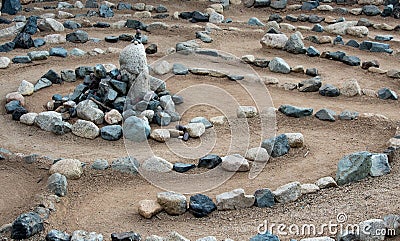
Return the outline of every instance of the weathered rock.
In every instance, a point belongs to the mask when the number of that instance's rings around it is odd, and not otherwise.
[[[237,110],[237,117],[240,118],[251,118],[256,116],[258,112],[256,108],[257,107],[251,106],[239,106]]]
[[[99,159],[95,160],[91,166],[92,169],[97,170],[106,170],[109,166],[109,164],[107,160],[102,159]]]
[[[163,210],[163,208],[157,201],[153,200],[141,200],[139,203],[138,209],[138,213],[145,218],[149,219]]]
[[[278,110],[284,114],[291,117],[294,117],[298,118],[312,115],[313,111],[313,109],[311,108],[304,108],[288,105],[281,105]]]
[[[391,69],[387,72],[387,76],[393,78],[399,79],[400,77],[400,70],[395,69]]]
[[[219,210],[232,210],[251,207],[254,203],[256,198],[252,195],[245,195],[245,193],[243,189],[239,188],[232,191],[223,193],[216,196],[217,208]]]
[[[38,115],[37,113],[25,113],[27,114],[23,114],[20,118],[20,122],[27,125],[33,125],[35,121],[35,120]]]
[[[339,161],[337,170],[336,175],[336,181],[338,185],[342,185],[360,180],[368,176],[371,168],[371,160],[372,154],[368,152],[364,151],[365,152],[359,152],[348,155],[344,157]]]
[[[16,14],[20,11],[22,10],[21,2],[18,0],[3,0],[2,3],[1,8],[1,12],[4,13],[11,15],[15,15]]]
[[[245,157],[249,160],[259,162],[267,162],[270,158],[270,156],[265,148],[259,147],[254,147],[256,148],[252,148],[248,150],[247,151]]]
[[[350,27],[356,26],[357,25],[357,21],[343,21],[345,22],[340,22],[332,24],[329,25],[325,27],[325,31],[332,34],[344,35],[347,33],[347,29]]]
[[[310,79],[308,79],[303,81],[298,84],[300,93],[301,92],[314,92],[318,91],[322,84],[321,79],[321,78],[317,76],[318,77],[314,77]]]
[[[78,230],[74,231],[71,237],[71,240],[69,241],[103,241],[103,235],[95,232],[89,232],[82,230]]]
[[[93,122],[97,124],[102,124],[104,119],[104,113],[98,108],[97,104],[90,100],[84,100],[78,104],[76,108],[77,112],[77,116],[85,120],[87,120]]]
[[[362,7],[362,9],[363,13],[367,16],[375,16],[381,14],[381,12],[379,8],[377,6],[373,5],[366,5]]]
[[[187,208],[187,203],[186,198],[184,195],[173,192],[162,192],[157,194],[157,201],[169,215],[180,215],[186,212]]]
[[[134,232],[130,231],[131,232],[114,233],[111,234],[111,240],[114,241],[140,241],[142,240],[140,235]]]
[[[147,172],[164,173],[170,172],[173,168],[173,164],[159,157],[154,156],[144,161],[141,167],[143,170]]]
[[[39,113],[37,117],[35,119],[35,124],[43,130],[48,131],[52,131],[53,128],[55,123],[60,122],[62,121],[62,117],[60,113],[52,111],[47,111],[49,112],[43,112]]]
[[[346,110],[344,111],[339,115],[339,119],[344,120],[354,120],[358,118],[359,114],[358,112],[348,111],[350,110]]]
[[[321,189],[323,189],[333,187],[337,187],[337,183],[336,182],[332,177],[328,176],[329,177],[324,177],[317,180],[315,184],[316,185]]]
[[[325,108],[322,109],[315,113],[315,117],[319,119],[319,120],[328,121],[334,122],[335,120],[336,113],[332,110]]]
[[[99,137],[100,132],[99,127],[98,129],[97,125],[90,121],[82,120],[77,120],[72,126],[72,133],[77,136],[89,139],[95,139],[98,135]]]
[[[385,175],[390,173],[391,169],[388,160],[388,156],[385,154],[372,154],[371,159],[371,166],[369,174],[374,177],[381,176]]]
[[[399,215],[389,214],[390,215],[386,215],[383,219],[384,220],[387,231],[391,230],[391,233],[389,233],[385,236],[393,237],[394,236],[398,236],[400,232],[400,217]]]
[[[269,154],[273,157],[279,157],[284,155],[288,153],[290,149],[290,148],[287,137],[285,134],[284,134],[279,135],[279,136],[267,139],[262,142],[261,147],[266,149]]]
[[[44,230],[44,226],[43,221],[38,214],[33,212],[28,212],[30,213],[26,213],[22,214],[16,218],[16,220],[12,223],[11,238],[14,239],[18,240],[27,239],[36,234]]]
[[[170,134],[169,130],[165,129],[156,129],[151,131],[150,137],[155,140],[161,142],[165,142],[170,139]]]
[[[73,32],[66,35],[66,40],[73,43],[86,43],[89,39],[88,33],[82,30],[77,30]]]
[[[79,179],[83,173],[82,164],[79,160],[73,159],[62,159],[51,166],[49,173],[52,174],[58,173],[64,176],[68,179]]]
[[[377,93],[379,98],[382,99],[387,100],[385,99],[398,100],[398,96],[397,93],[388,88],[383,88],[379,89]]]
[[[285,133],[284,136],[285,134],[288,140],[288,143],[291,148],[299,148],[303,147],[304,143],[304,136],[300,133]]]
[[[22,81],[19,87],[18,88],[18,92],[22,94],[23,96],[32,95],[34,91],[34,85],[32,83],[25,81],[27,80],[22,80]]]
[[[340,93],[345,96],[352,97],[352,96],[361,95],[361,89],[357,81],[358,80],[351,79],[353,80],[346,81],[343,83],[341,88],[340,89]]]
[[[278,236],[272,234],[267,231],[264,233],[260,233],[256,235],[251,238],[250,237],[250,241],[279,241],[279,240]]]
[[[290,67],[282,58],[276,57],[270,61],[270,62],[268,66],[271,72],[282,73],[286,74],[290,73]]]
[[[317,185],[313,184],[301,184],[301,191],[302,195],[307,194],[315,193],[319,191],[320,189]]]
[[[205,168],[212,169],[218,166],[222,161],[221,157],[218,156],[213,154],[209,154],[199,159],[198,167],[203,167]]]
[[[47,183],[47,187],[49,190],[51,192],[58,196],[65,196],[67,193],[67,180],[65,176],[60,174],[61,173],[53,173],[48,179]]]
[[[111,168],[114,170],[125,173],[132,174],[136,174],[139,166],[139,162],[134,158],[132,158],[128,156],[128,157],[119,158],[113,161],[111,165]]]
[[[300,198],[302,194],[301,191],[301,186],[299,182],[293,182],[284,185],[275,190],[273,193],[277,202],[284,203],[295,201],[299,198]]]
[[[225,171],[234,172],[246,172],[250,170],[250,166],[247,160],[242,156],[238,154],[232,154],[234,155],[229,155],[221,158],[222,160],[221,166]]]
[[[275,199],[274,195],[271,191],[270,189],[264,188],[265,189],[260,189],[256,191],[254,195],[255,197],[255,201],[254,205],[261,208],[267,207],[271,207],[275,205]]]
[[[190,137],[197,138],[204,134],[205,130],[205,127],[203,123],[190,123],[185,126],[187,131],[188,132]]]
[[[341,61],[346,64],[352,66],[359,66],[361,62],[361,61],[358,57],[354,56],[344,56],[342,60]]]
[[[122,127],[119,125],[108,125],[110,126],[105,126],[100,129],[100,134],[102,138],[106,140],[113,141],[119,140],[122,136]]]
[[[265,26],[265,24],[259,20],[259,19],[255,17],[251,17],[248,21],[247,24],[253,26]]]
[[[266,33],[260,41],[260,44],[261,42],[263,48],[274,48],[281,49],[285,47],[287,40],[288,42],[288,37],[284,34],[276,34]]]
[[[189,206],[189,210],[195,217],[199,218],[207,216],[209,214],[217,209],[217,208],[216,204],[212,201],[212,199],[207,196],[203,194],[197,194],[195,195],[190,197]]]
[[[334,97],[336,97],[340,95],[340,90],[336,87],[330,84],[325,84],[319,88],[319,94],[323,96]]]
[[[190,241],[190,240],[184,237],[178,233],[174,231],[170,233],[169,233],[167,237],[163,240],[168,241]]]

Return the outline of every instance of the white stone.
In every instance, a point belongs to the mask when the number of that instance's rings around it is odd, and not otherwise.
[[[284,34],[272,34],[268,33],[264,35],[260,42],[261,43],[263,48],[273,48],[282,49],[285,45],[288,40],[288,37]]]
[[[302,184],[301,187],[301,191],[302,195],[306,194],[315,193],[319,191],[320,189],[317,185],[313,184]]]
[[[8,67],[11,61],[8,57],[0,57],[0,69],[4,69]]]
[[[213,12],[215,13],[211,13],[209,18],[209,22],[212,23],[222,23],[224,20],[224,15],[221,14],[217,12]]]
[[[170,139],[170,133],[168,129],[155,129],[151,132],[150,137],[153,139],[160,142],[165,142]]]
[[[357,95],[361,95],[362,94],[361,89],[357,81],[358,80],[353,79],[351,80],[345,81],[340,89],[340,93],[345,96],[352,97]]]
[[[299,198],[300,198],[302,194],[301,191],[301,186],[300,182],[293,182],[284,185],[275,190],[273,193],[277,201],[281,203],[285,203],[295,201]]]
[[[252,161],[261,162],[268,162],[268,161],[270,158],[270,156],[265,148],[260,147],[256,147],[254,148],[250,148],[246,153],[245,157],[250,160]]]
[[[216,202],[218,210],[232,210],[244,208],[248,208],[252,206],[253,206],[255,199],[254,195],[245,195],[245,193],[243,189],[239,188],[232,191],[223,193],[216,196]]]
[[[185,126],[190,137],[196,138],[199,137],[204,134],[205,130],[205,125],[202,123],[190,123]]]
[[[49,34],[51,35],[46,35],[44,38],[47,44],[57,44],[64,43],[66,42],[66,38],[65,35],[57,34]]]
[[[346,29],[347,34],[358,37],[364,37],[368,35],[369,31],[367,27],[363,26],[352,26],[354,27],[350,27]]]
[[[303,137],[302,133],[285,133],[286,137],[287,136],[290,147],[295,148],[299,148],[303,147],[304,143],[304,135]]]
[[[22,94],[24,96],[28,96],[33,94],[34,92],[34,85],[31,83],[25,80],[22,80],[22,81],[18,89],[18,92]]]
[[[234,172],[246,172],[250,170],[250,166],[247,160],[242,156],[238,154],[235,154],[231,155],[225,156],[220,159],[222,159],[221,168],[225,170],[225,171]]]
[[[79,179],[81,176],[83,172],[82,164],[79,160],[73,159],[62,159],[51,166],[50,170],[50,174],[59,173],[63,175],[68,179]]]
[[[163,60],[153,65],[153,71],[158,75],[163,75],[169,73],[172,69],[172,65],[165,60]]]
[[[78,117],[95,123],[98,124],[102,124],[104,119],[104,114],[92,100],[84,100],[78,104],[76,108],[77,114]]]
[[[159,157],[154,156],[143,162],[143,164],[139,168],[147,172],[166,173],[172,171],[173,167],[173,164]]]
[[[345,35],[348,28],[351,27],[355,26],[357,25],[357,21],[346,21],[342,22],[336,23],[326,26],[325,28],[325,31],[332,34]]]
[[[237,109],[237,117],[240,118],[251,118],[255,117],[258,113],[257,108],[253,106],[239,106]]]
[[[315,184],[316,185],[321,189],[329,188],[332,187],[336,187],[338,186],[336,182],[332,177],[328,176],[326,177],[324,177],[317,180]]]
[[[33,125],[35,121],[35,120],[38,115],[37,113],[27,113],[23,115],[20,118],[20,122],[27,125]]]
[[[113,109],[108,112],[105,113],[104,119],[106,122],[107,123],[111,125],[116,124],[117,124],[122,121],[123,118],[121,114],[117,110]]]
[[[68,19],[76,17],[72,14],[68,12],[62,11],[58,11],[58,13],[57,18],[62,19]]]
[[[214,125],[224,125],[224,124],[227,120],[225,116],[218,116],[210,118],[210,122]]]

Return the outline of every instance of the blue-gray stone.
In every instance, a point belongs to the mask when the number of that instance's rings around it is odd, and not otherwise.
[[[248,21],[248,25],[255,26],[265,26],[265,24],[261,22],[258,18],[254,17],[251,17]]]
[[[370,16],[375,16],[381,14],[381,12],[379,8],[377,6],[373,5],[366,5],[362,7],[362,11],[365,15]]]
[[[336,97],[340,95],[340,89],[330,84],[325,84],[319,88],[319,94],[323,96],[332,97]]]
[[[218,155],[213,154],[209,154],[199,159],[199,163],[198,163],[197,167],[201,168],[201,167],[205,168],[212,169],[216,167],[220,164],[221,164],[222,160]]]
[[[374,39],[377,41],[389,41],[393,39],[393,36],[391,35],[376,35]]]
[[[339,115],[339,119],[344,120],[354,120],[358,118],[359,114],[358,112],[346,110],[344,111]]]
[[[103,22],[98,22],[94,24],[93,27],[100,28],[109,28],[111,25],[109,23]]]
[[[368,176],[371,168],[371,160],[372,154],[366,151],[362,151],[364,152],[359,152],[355,153],[345,156],[339,161],[337,170],[336,175],[336,181],[338,185],[342,185],[353,182],[363,179]]]
[[[371,44],[371,48],[369,50],[372,52],[388,52],[389,48],[390,50],[390,46],[391,45],[382,43],[376,42],[372,42]]]
[[[64,232],[57,230],[53,229],[49,231],[46,236],[46,241],[70,241],[71,238],[70,235]]]
[[[185,75],[189,73],[188,69],[185,65],[178,63],[174,63],[173,66],[172,72],[176,75]]]
[[[87,75],[92,74],[90,73],[94,73],[94,68],[90,66],[80,66],[75,69],[75,73],[78,79],[79,78],[83,78]]]
[[[270,6],[271,2],[271,0],[255,0],[254,3],[254,5],[253,5],[255,8],[259,8],[266,7]]]
[[[312,29],[312,31],[319,32],[323,32],[324,30],[323,26],[322,26],[319,24],[315,24]]]
[[[114,16],[114,12],[113,11],[110,7],[105,4],[102,4],[99,8],[99,16],[105,18],[110,18]]]
[[[17,64],[19,63],[23,63],[23,64],[27,63],[31,63],[32,62],[29,56],[14,56],[16,57],[12,58],[12,62]]]
[[[328,52],[326,56],[326,58],[331,59],[335,61],[342,61],[343,59],[346,55],[347,54],[341,51],[337,51],[335,52]]]
[[[280,9],[285,9],[287,5],[287,0],[272,0],[270,6],[271,8],[279,10]]]
[[[378,90],[378,97],[381,99],[387,100],[388,99],[394,100],[398,100],[398,96],[397,93],[392,90],[388,88],[385,87]]]
[[[279,136],[267,139],[262,142],[261,147],[266,149],[269,154],[273,157],[279,157],[285,155],[289,152],[290,148],[290,145],[289,145],[287,136],[284,134],[279,135]]]
[[[316,68],[307,68],[305,74],[311,76],[315,77],[318,76],[318,69]]]
[[[68,56],[68,51],[65,49],[61,47],[55,47],[51,48],[49,52],[50,56],[64,57],[64,58]]]
[[[172,99],[175,105],[178,105],[184,103],[183,97],[182,96],[174,95],[173,94]]]
[[[388,157],[386,154],[377,154],[373,153],[371,159],[371,166],[369,174],[374,177],[381,176],[385,175],[390,173],[391,169],[389,164]]]
[[[318,76],[303,81],[298,84],[299,91],[302,92],[315,92],[319,91],[319,87],[320,88],[322,84],[321,80],[322,79]]]
[[[146,30],[147,26],[147,25],[137,20],[128,19],[125,25],[128,28],[144,30]]]
[[[385,6],[381,14],[382,17],[388,17],[392,15],[393,11],[393,6],[394,5],[390,4],[386,6]]]
[[[197,194],[195,195],[190,197],[189,206],[189,212],[191,212],[195,217],[199,218],[204,217],[216,210],[217,208],[216,204],[212,201],[212,199],[207,196],[203,194]]]
[[[306,49],[306,54],[311,57],[316,57],[320,56],[320,53],[315,47],[311,46]]]
[[[282,105],[279,107],[279,111],[288,116],[292,117],[301,118],[299,117],[311,116],[313,112],[313,109],[311,108],[303,108],[290,105]]]
[[[298,20],[298,18],[296,16],[292,15],[288,15],[284,18],[287,20],[291,22],[297,22]]]
[[[194,164],[178,163],[174,163],[173,168],[176,172],[183,173],[188,171],[196,167],[196,165]]]
[[[11,101],[5,105],[5,107],[7,114],[10,114],[14,112],[17,108],[21,107],[20,101],[16,100],[13,100]]]
[[[206,129],[213,127],[213,125],[209,120],[204,117],[196,117],[192,119],[191,118],[190,123],[203,123]]]
[[[342,60],[342,62],[348,65],[353,66],[359,66],[361,64],[361,60],[358,57],[354,56],[344,56]]]
[[[67,185],[68,187],[67,179],[65,176],[59,173],[54,173],[48,178],[47,187],[51,193],[61,197],[65,196],[67,193]]]
[[[88,86],[83,84],[80,84],[76,86],[73,93],[70,97],[71,100],[76,102],[79,98],[84,92],[86,89],[87,91]]]
[[[308,21],[308,22],[313,23],[319,23],[325,20],[325,18],[323,17],[321,17],[317,15],[312,14],[314,15],[310,15]]]
[[[301,10],[305,11],[309,11],[313,9],[318,7],[319,5],[319,1],[306,1],[308,2],[303,2],[301,9]]]
[[[316,118],[318,118],[320,120],[333,122],[335,121],[335,117],[336,113],[332,110],[325,108],[323,108],[315,113]]]
[[[196,31],[196,38],[200,39],[202,42],[207,43],[211,43],[213,40],[209,35],[207,32],[202,31],[198,31],[197,33]]]
[[[47,73],[42,76],[41,78],[45,78],[49,80],[54,84],[59,84],[63,81],[62,80],[59,74],[52,69],[49,69]]]
[[[273,194],[270,189],[265,188],[263,189],[256,190],[255,195],[254,193],[255,199],[255,203],[254,205],[261,208],[268,207],[273,207],[271,206],[275,205],[275,199]]]
[[[36,16],[31,16],[26,20],[26,24],[25,25],[22,31],[23,32],[28,34],[33,35],[37,32],[38,28],[37,27],[37,21],[38,17]],[[21,21],[24,22],[25,22],[25,21]]]
[[[34,86],[34,90],[35,92],[39,90],[47,87],[52,86],[52,82],[49,80],[45,78],[42,78],[37,81],[37,82]]]
[[[170,124],[171,120],[171,115],[164,111],[157,111],[154,116],[155,123],[156,123],[160,126],[168,126]]]
[[[119,125],[109,125],[101,128],[100,131],[101,136],[104,140],[113,141],[119,140],[122,136],[122,127]]]
[[[121,81],[115,80],[111,80],[110,83],[114,90],[115,90],[120,93],[124,95],[126,95],[127,91],[127,83]]]
[[[235,81],[239,81],[244,79],[244,76],[242,75],[229,75],[227,76],[229,80]]]
[[[21,5],[20,0],[3,0],[2,2],[1,11],[2,13],[6,13],[10,15],[14,15],[18,13],[18,12],[22,10],[22,6]]]
[[[70,51],[69,52],[70,55],[75,56],[79,56],[77,57],[83,56],[87,53],[86,52],[80,49],[76,48],[75,48]]]
[[[127,3],[119,2],[117,6],[117,10],[130,10],[132,9],[132,5],[129,3]]]
[[[192,11],[192,15],[191,18],[192,16],[191,22],[207,22],[209,21],[209,17],[208,15],[198,11],[194,11],[193,13]]]
[[[342,36],[338,35],[338,37],[337,35],[333,41],[333,44],[336,45],[341,44],[339,45],[344,45],[344,42]]]
[[[135,116],[132,116],[126,119],[125,120],[123,126],[123,132],[124,136],[127,140],[137,142],[141,142],[146,141],[149,135],[151,130],[150,126],[146,123],[144,119],[139,118]]]
[[[156,13],[163,13],[168,12],[167,6],[166,8],[165,6],[161,4],[155,7],[155,9]]]
[[[278,237],[278,236],[271,234],[266,230],[264,231],[266,232],[260,233],[256,235],[251,238],[250,237],[250,241],[280,241]]]
[[[68,29],[73,29],[71,30],[77,29],[82,27],[80,23],[70,20],[66,20],[63,24],[64,27]]]
[[[12,113],[12,120],[19,121],[21,116],[29,112],[23,107],[19,107],[15,109]]]
[[[91,166],[92,169],[97,170],[104,170],[108,168],[109,166],[109,164],[107,160],[102,159],[98,159],[96,160],[95,160]]]
[[[66,40],[73,43],[85,43],[89,40],[89,36],[88,33],[82,30],[77,30],[73,32],[66,35]]]
[[[107,76],[107,72],[104,66],[105,65],[100,64],[96,64],[93,70],[94,70],[94,74],[96,78],[102,79],[106,77]]]
[[[40,232],[44,230],[44,226],[43,221],[38,214],[33,212],[28,212],[30,213],[25,213],[18,216],[16,220],[12,223],[11,238],[14,239],[18,240],[27,239]]]
[[[125,157],[119,158],[113,161],[111,165],[111,169],[114,170],[124,173],[133,174],[137,174],[139,166],[139,163],[135,158],[129,156]]]
[[[5,43],[1,45],[0,46],[0,52],[9,52],[13,50],[14,50],[15,46],[15,43],[13,42],[8,42],[6,43]]]
[[[98,5],[97,0],[87,0],[85,4],[85,8],[98,8]]]
[[[350,46],[355,48],[359,48],[360,46],[360,44],[355,40],[349,40],[346,44],[346,46]]]

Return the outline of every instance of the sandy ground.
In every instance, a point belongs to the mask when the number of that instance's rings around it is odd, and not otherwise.
[[[160,190],[139,176],[122,175],[112,171],[96,172],[87,168],[81,180],[69,181],[69,193],[58,206],[58,211],[47,221],[46,230],[54,228],[72,233],[76,229],[100,232],[108,239],[111,233],[131,230],[146,236],[152,234],[165,235],[170,231],[175,230],[192,240],[209,235],[222,239],[246,240],[257,233],[257,227],[266,220],[270,222],[301,225],[311,223],[317,225],[336,220],[338,213],[347,213],[349,223],[357,223],[365,219],[378,218],[390,213],[399,213],[399,166],[397,157],[392,164],[392,173],[384,177],[370,179],[348,186],[325,190],[302,198],[297,202],[266,209],[254,208],[213,213],[207,218],[197,219],[188,213],[175,217],[162,213],[150,220],[143,219],[137,213],[137,203],[143,199],[153,199]],[[217,188],[204,193],[214,198],[217,194],[237,188],[244,188],[248,194],[265,187],[273,189],[292,181],[311,183],[322,177],[335,175],[337,163],[344,155],[363,150],[378,152],[385,150],[387,140],[393,136],[399,123],[399,102],[379,99],[366,96],[327,98],[315,93],[301,93],[297,91],[286,91],[276,86],[268,86],[268,92],[276,109],[282,104],[290,104],[317,109],[327,107],[339,113],[345,109],[383,114],[390,120],[361,119],[356,121],[323,122],[311,117],[299,119],[289,118],[278,113],[276,117],[277,133],[302,132],[305,138],[305,147],[298,149],[292,149],[289,155],[271,160],[257,178],[250,180],[246,173],[239,173]],[[270,59],[277,56],[286,60],[290,66],[302,65],[306,68],[317,67],[324,84],[329,83],[339,86],[343,81],[356,78],[362,88],[377,90],[383,86],[398,91],[399,81],[340,63],[320,58],[310,58],[304,55],[292,55],[280,50],[262,49],[259,41],[263,35],[262,30],[240,23],[221,24],[221,28],[238,27],[243,31],[217,31],[212,33],[213,43],[201,46],[225,51],[239,57],[248,54]],[[14,122],[1,108],[0,113],[0,132],[1,146],[15,152],[40,154],[54,158],[67,157],[76,158],[89,164],[99,158],[111,160],[128,155],[123,141],[109,142],[101,139],[87,140],[72,135],[56,136],[33,127]],[[0,224],[12,222],[17,215],[30,209],[34,204],[34,195],[45,190],[47,170],[12,159],[0,163]],[[24,79],[34,83],[50,68],[59,71],[85,65],[93,66],[98,63],[112,63],[118,66],[118,54],[108,54],[99,56],[69,57],[65,59],[52,57],[47,60],[25,65],[11,64],[8,69],[0,71],[0,87],[1,105],[5,104],[5,95],[17,89],[20,81]],[[149,34],[150,42],[158,45],[159,53],[147,57],[150,63],[164,56],[167,50],[178,42],[194,39],[196,33],[205,23],[192,24],[184,20],[169,19],[163,20],[174,27],[167,30]],[[238,83],[225,80],[190,75],[186,77],[172,78],[167,81],[168,89],[174,93],[199,83],[214,85],[228,91],[242,104],[251,104]],[[320,51],[344,51],[349,55],[359,56],[362,61],[377,59],[383,69],[398,68],[400,61],[398,57],[380,53],[371,53],[343,46],[317,45],[305,41],[306,46],[313,45]],[[74,90],[77,83],[67,83],[42,90],[26,99],[28,110],[37,112],[42,111],[45,103],[56,93],[66,94]],[[230,143],[231,131],[235,126],[215,126],[216,140],[209,139],[209,129],[201,142],[216,141],[212,153],[225,155]],[[243,22],[253,15],[266,22],[272,11],[268,9],[249,9],[237,6],[225,11],[224,15]],[[291,82],[296,83],[309,78],[305,75],[293,73],[287,75],[272,73],[268,70],[255,67],[255,71],[261,76],[271,76],[279,79],[280,83]],[[169,1],[164,3],[171,11],[205,9],[208,3],[195,3],[191,1]],[[196,116],[212,117],[220,114],[217,110],[206,106],[199,106],[188,111],[183,117],[183,123]],[[89,52],[92,48],[125,47],[127,42],[112,44],[103,42],[99,43],[73,44],[68,42],[62,46],[68,49],[77,47]],[[173,156],[166,145],[150,141],[152,149],[171,162],[182,161],[196,163],[196,159],[188,160]],[[109,35],[132,33],[130,29],[115,30],[90,28],[86,29],[91,37],[103,38]],[[265,136],[261,136],[259,122],[249,120],[250,146],[256,146]],[[392,18],[371,17],[372,22],[394,24]],[[398,33],[389,32],[396,38],[390,44],[395,50],[400,48]],[[27,50],[17,50],[1,55],[9,57],[26,54]],[[370,36],[388,33],[370,28]],[[281,240],[303,237],[294,235],[282,235]],[[334,13],[314,12],[319,15],[339,17]],[[311,35],[330,35],[311,32],[302,32],[304,37]],[[199,145],[199,140],[191,140],[187,145],[194,146]],[[301,12],[283,11],[280,15],[297,14]],[[360,17],[345,15],[346,19],[355,20]],[[125,18],[116,16],[110,23]],[[52,45],[47,45],[40,48],[47,51]],[[297,25],[312,25],[307,23],[293,23]],[[35,37],[43,36],[47,33],[38,33]],[[94,18],[92,22],[106,20]],[[48,5],[52,3],[43,3],[34,6]],[[149,23],[154,20],[147,19],[143,22]],[[147,1],[150,5],[158,1]],[[218,95],[213,101],[218,102]],[[344,36],[345,41],[351,38]]]

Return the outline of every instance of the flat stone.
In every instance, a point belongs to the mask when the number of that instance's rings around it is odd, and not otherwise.
[[[157,201],[153,200],[141,200],[138,205],[138,213],[143,217],[147,219],[149,219],[163,210],[163,208]]]

